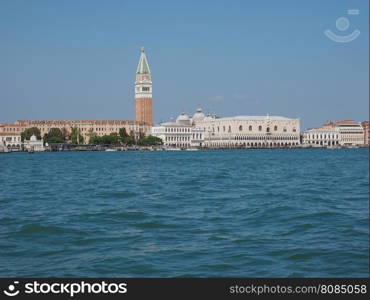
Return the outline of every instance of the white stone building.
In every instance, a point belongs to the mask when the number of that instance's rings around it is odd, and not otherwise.
[[[35,151],[36,152],[40,152],[45,150],[43,144],[43,139],[39,140],[36,139],[38,138],[34,135],[33,134],[30,138],[30,140],[25,140],[23,146],[24,144],[24,149],[28,151],[31,150]]]
[[[218,118],[214,116],[207,116],[202,119],[195,122],[195,127],[205,130],[205,147],[216,148],[269,148],[292,147],[300,145],[300,123],[299,119],[292,119],[284,117],[266,115],[268,116],[238,116],[234,117]]]
[[[310,147],[318,147],[337,146],[341,144],[340,133],[339,129],[336,127],[329,125],[324,125],[324,126],[317,128],[310,129],[303,132],[303,138],[302,142],[303,146]]]
[[[153,126],[151,130],[151,135],[161,138],[163,142],[164,146],[171,148],[198,148],[203,147],[204,141],[204,130],[200,128],[194,128],[192,119],[189,116],[182,112],[177,118],[175,122],[169,122],[163,123],[157,126]]]
[[[351,120],[342,121],[334,122],[334,126],[338,128],[340,135],[340,144],[344,146],[352,146],[363,145],[365,144],[364,139],[364,133],[365,135],[364,129],[361,124],[360,122],[350,121]]]
[[[15,150],[20,150],[22,145],[20,132],[12,132],[8,131],[10,132],[0,132],[0,144],[7,147],[8,149]]]

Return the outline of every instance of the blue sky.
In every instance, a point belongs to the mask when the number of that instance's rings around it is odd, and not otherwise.
[[[327,120],[354,119],[359,121],[368,119],[369,83],[369,63],[368,0],[288,1],[258,0],[200,1],[115,1],[71,0],[57,1],[37,0],[33,1],[0,0],[0,122],[12,122],[18,119],[134,119],[134,79],[141,46],[145,46],[153,78],[154,119],[158,122],[177,116],[181,111],[194,112],[197,107],[222,116],[243,115],[279,115],[301,119],[301,127],[306,128],[320,125]],[[346,35],[358,28],[361,32],[360,37],[349,43],[335,43],[322,33],[329,28],[336,34]],[[335,21],[340,17],[348,17],[350,25],[346,31],[338,32]],[[360,9],[360,15],[347,15],[347,9]]]

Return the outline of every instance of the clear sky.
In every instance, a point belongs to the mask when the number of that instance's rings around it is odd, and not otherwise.
[[[12,122],[18,119],[134,119],[134,79],[141,46],[145,46],[153,78],[153,90],[154,118],[156,122],[165,121],[183,111],[193,113],[197,107],[222,116],[245,115],[279,115],[301,119],[301,128],[317,126],[328,120],[351,119],[360,121],[368,119],[369,83],[369,9],[367,0],[271,0],[177,1],[65,0],[61,1],[43,0],[0,0],[0,122]],[[326,28],[338,35],[347,35],[358,29],[361,33],[358,38],[348,43],[336,43],[324,35]],[[349,29],[342,31],[336,29],[336,19],[346,17],[350,22]],[[359,15],[347,15],[347,9],[360,9]]]

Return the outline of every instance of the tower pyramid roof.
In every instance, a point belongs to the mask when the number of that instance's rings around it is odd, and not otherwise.
[[[141,53],[137,69],[136,73],[141,74],[149,74],[150,72],[150,70],[148,62],[144,51],[144,47],[141,47]]]

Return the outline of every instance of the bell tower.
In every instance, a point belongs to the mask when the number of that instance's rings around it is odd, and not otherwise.
[[[136,73],[135,90],[135,117],[136,121],[144,122],[147,124],[152,125],[153,121],[152,112],[152,83],[151,74],[146,56],[144,51],[144,47],[141,47],[141,53]]]

